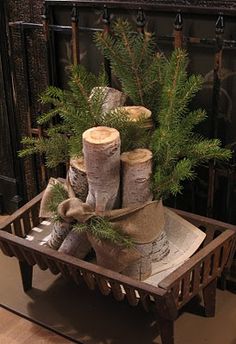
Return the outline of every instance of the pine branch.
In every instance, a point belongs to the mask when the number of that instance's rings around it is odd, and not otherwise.
[[[123,91],[129,96],[136,105],[142,105],[147,106],[147,101],[156,99],[156,89],[154,89],[159,79],[156,75],[156,65],[158,60],[157,55],[155,50],[156,46],[153,35],[141,34],[132,31],[132,28],[128,22],[120,19],[119,19],[114,23],[113,30],[113,37],[98,32],[95,36],[95,41],[98,47],[103,53],[105,57],[111,61],[111,67],[114,73],[121,82]],[[156,82],[149,87],[149,82],[155,79]],[[150,73],[147,76],[146,72],[149,68]],[[154,106],[149,109],[154,109]],[[154,68],[150,68],[151,65]]]
[[[105,240],[109,241],[114,244],[126,247],[127,248],[131,248],[135,245],[134,244],[131,238],[128,236],[118,231],[113,228],[111,223],[106,219],[101,217],[93,217],[88,224],[81,224],[77,223],[73,226],[73,230],[79,231],[81,233],[85,231],[89,232],[96,238],[101,240]]]
[[[51,196],[50,200],[47,205],[47,209],[55,215],[57,215],[57,211],[59,204],[68,199],[68,193],[65,189],[60,183],[55,183],[57,184],[52,185],[51,192]]]

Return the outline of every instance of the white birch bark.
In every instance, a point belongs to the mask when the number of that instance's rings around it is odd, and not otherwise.
[[[79,158],[72,159],[70,160],[70,164],[68,172],[68,176],[70,184],[74,192],[76,197],[78,197],[81,201],[85,202],[87,197],[88,191],[88,187],[87,176],[83,157],[77,157]]]
[[[86,201],[97,213],[102,213],[103,211],[112,209],[115,205],[119,189],[120,179],[120,137],[119,133],[116,129],[107,127],[95,127],[89,129],[83,133],[83,150],[89,189]]]
[[[136,149],[132,151],[126,152],[121,154],[122,174],[122,208],[128,207],[137,204],[142,204],[148,201],[152,200],[153,196],[151,190],[152,159],[152,152],[147,149]]]
[[[124,110],[130,120],[131,121],[136,122],[141,119],[142,119],[143,123],[143,127],[147,129],[152,129],[153,127],[152,114],[150,110],[142,106],[122,106],[124,107],[119,107],[119,110]]]
[[[105,113],[116,108],[124,105],[126,100],[126,95],[122,92],[120,92],[120,91],[110,87],[94,87],[91,92],[90,97],[90,99],[97,94],[95,93],[97,92],[101,92],[103,93],[104,101],[102,107],[102,112]]]

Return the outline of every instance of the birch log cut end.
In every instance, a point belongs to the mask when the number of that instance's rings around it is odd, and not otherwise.
[[[126,99],[126,95],[122,92],[120,92],[120,91],[110,87],[94,87],[91,92],[90,99],[94,96],[95,96],[97,92],[101,92],[103,93],[104,101],[103,99],[102,112],[104,113],[114,109],[125,104]]]
[[[149,129],[153,128],[152,113],[150,110],[142,106],[126,106],[122,107],[119,107],[119,110],[124,110],[124,111],[127,115],[130,121],[136,122],[141,119],[143,120],[143,127]]]
[[[114,128],[104,127],[100,126],[89,129],[83,133],[83,150],[87,175],[89,190],[86,202],[98,213],[112,209],[115,205],[119,189],[120,179],[120,136],[118,131]]]
[[[74,192],[76,197],[78,197],[83,203],[84,201],[85,203],[88,192],[88,184],[87,179],[86,170],[83,157],[77,157],[79,158],[71,159],[70,161],[70,165],[68,173],[69,181],[72,188]]]
[[[152,200],[153,196],[151,190],[152,159],[152,152],[147,149],[136,149],[129,152],[122,153],[121,157],[122,167],[122,207],[128,207],[135,204],[142,204],[148,201]]]

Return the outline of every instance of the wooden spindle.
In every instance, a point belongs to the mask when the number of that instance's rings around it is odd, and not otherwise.
[[[110,294],[111,290],[111,289],[108,285],[107,281],[103,277],[96,275],[96,281],[98,285],[99,289],[104,296],[105,294],[105,296]]]
[[[136,294],[134,289],[127,286],[124,286],[125,292],[126,292],[126,296],[128,301],[131,306],[137,306],[137,305],[139,302],[139,298],[137,298]]]
[[[117,301],[122,301],[124,299],[125,295],[121,288],[121,285],[117,282],[114,280],[112,281],[110,281],[111,286],[112,290],[112,293],[114,297]]]
[[[110,14],[108,9],[106,5],[104,5],[102,18],[103,26],[103,35],[106,36],[110,34]],[[108,79],[108,83],[110,87],[112,83],[111,68],[110,61],[106,58],[104,58],[104,65],[105,71]]]
[[[15,235],[19,236],[20,237],[24,237],[24,236],[21,224],[20,218],[16,218],[18,219],[15,219],[13,223]]]
[[[211,129],[211,138],[217,138],[218,134],[218,127],[219,107],[219,103],[221,91],[221,81],[222,61],[223,45],[224,23],[224,18],[222,14],[220,14],[217,19],[215,27],[216,45],[216,50],[214,60],[213,80],[212,103]],[[215,167],[216,169],[216,164],[215,160],[209,163],[209,169],[208,193],[207,210],[207,216],[212,217],[213,215],[214,203],[215,181],[216,174]]]
[[[176,16],[174,24],[174,45],[175,49],[184,47],[183,46],[183,20],[181,12],[179,12]]]
[[[80,63],[79,43],[79,15],[78,8],[74,3],[72,10],[71,18],[72,36],[72,54],[73,64],[76,65]]]
[[[83,278],[89,289],[94,290],[95,288],[95,279],[91,273],[87,271],[83,270],[82,274]]]

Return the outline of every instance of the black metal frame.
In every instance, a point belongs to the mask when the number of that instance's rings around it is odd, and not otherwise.
[[[6,9],[4,1],[0,1],[0,65],[2,77],[1,94],[2,94],[1,101],[3,112],[0,114],[2,118],[1,122],[2,124],[2,135],[8,133],[9,137],[9,142],[2,142],[3,148],[6,152],[10,152],[12,163],[8,165],[9,170],[7,174],[0,169],[0,212],[13,212],[21,206],[26,199],[24,189],[24,182],[22,162],[17,157],[17,152],[19,149],[19,134],[16,117],[17,109],[13,90],[12,79],[12,72],[9,53],[8,38],[8,31],[6,19]]]
[[[220,86],[220,74],[222,62],[222,49],[235,50],[236,46],[236,39],[224,39],[223,35],[224,31],[224,17],[236,17],[236,1],[206,1],[174,0],[176,1],[162,0],[120,1],[108,0],[104,1],[98,0],[76,0],[72,1],[68,0],[46,0],[44,4],[44,9],[42,19],[42,23],[22,22],[17,21],[9,23],[10,28],[19,29],[22,40],[22,51],[26,51],[24,37],[27,30],[41,30],[44,34],[47,51],[48,71],[48,84],[57,84],[56,57],[55,59],[54,32],[62,32],[72,36],[72,54],[74,63],[79,63],[79,41],[78,36],[79,32],[91,32],[99,30],[110,31],[110,14],[114,13],[118,10],[137,12],[137,30],[144,31],[145,19],[144,11],[147,15],[150,13],[176,13],[176,18],[174,23],[174,35],[157,36],[159,43],[165,43],[174,44],[175,47],[188,46],[186,45],[210,47],[215,50],[214,78],[212,100],[212,111],[215,115],[212,119],[212,124],[211,137],[217,137],[217,123],[216,119],[219,108]],[[183,21],[185,14],[203,15],[207,18],[215,16],[216,20],[215,31],[215,38],[203,37],[184,37],[183,32]],[[81,9],[98,9],[102,12],[103,29],[99,29],[92,27],[83,27],[79,25],[79,14]],[[56,25],[53,21],[53,13],[54,9],[60,7],[68,7],[72,9],[71,18],[71,25]],[[207,215],[212,216],[214,204],[214,188],[216,175],[218,171],[213,161],[209,171],[209,185],[208,206]],[[34,135],[42,135],[42,129],[30,127],[29,130]],[[109,62],[105,60],[105,68],[111,82],[111,72]],[[222,169],[219,174],[229,175],[228,170],[222,172]],[[43,167],[41,171],[46,180],[46,174]],[[233,180],[232,173],[230,170],[230,184]],[[23,56],[25,63],[27,66],[27,56]],[[227,197],[228,204],[231,197]],[[27,88],[30,92],[29,82]],[[29,103],[29,116],[31,111]]]
[[[197,0],[149,0],[131,1],[123,0],[119,1],[113,0],[73,0],[75,1],[67,0],[46,0],[46,4],[47,3],[52,6],[56,5],[65,6],[73,6],[73,4],[80,7],[95,7],[99,8],[105,4],[112,8],[134,9],[138,9],[140,6],[144,10],[172,12],[177,9],[182,11],[184,13],[213,14],[222,12],[226,15],[234,16],[236,13],[236,1],[234,0],[225,1]]]

